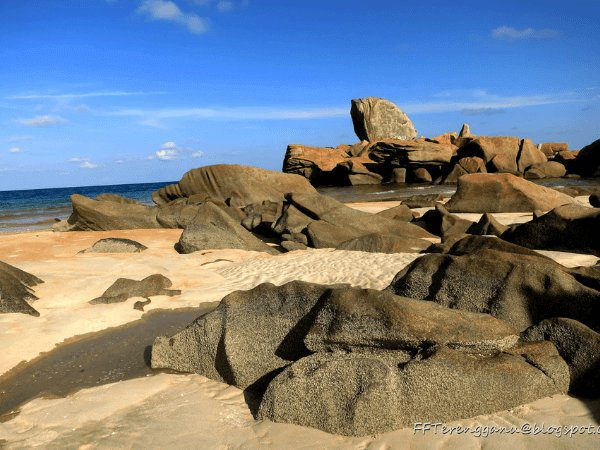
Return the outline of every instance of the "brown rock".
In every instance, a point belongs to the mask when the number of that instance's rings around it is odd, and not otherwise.
[[[456,163],[453,167],[451,171],[445,176],[441,183],[442,184],[456,184],[459,178],[463,175],[469,174],[468,173],[460,164]]]
[[[432,140],[444,145],[454,145],[454,141],[458,136],[456,132],[449,132],[432,138]]]
[[[420,167],[421,168],[416,168],[412,170],[412,174],[411,178],[413,182],[418,183],[430,183],[432,182],[432,178],[430,174],[427,170],[427,169]]]
[[[554,161],[548,161],[541,163],[535,163],[529,166],[527,170],[524,175],[525,178],[558,178],[563,177],[566,173],[566,169],[564,165],[558,162]]]
[[[135,200],[124,197],[117,194],[105,193],[96,197],[95,200],[100,201],[108,201],[126,204],[145,205],[142,203]]]
[[[559,193],[552,189],[540,186],[510,174],[470,174],[459,177],[457,191],[445,205],[446,209],[450,212],[470,213],[529,212],[539,209],[546,211],[567,203],[573,203],[577,201],[566,195]]]
[[[487,165],[490,172],[510,173],[514,173],[518,172],[518,169],[516,161],[513,155],[507,154],[496,154]]]
[[[458,163],[467,173],[487,173],[486,166],[485,168],[485,163],[482,158],[476,157],[464,157],[459,160]]]
[[[562,151],[568,151],[569,143],[544,143],[539,145],[539,150],[543,153],[548,157],[553,157],[555,153]]]
[[[167,278],[159,274],[155,274],[147,277],[140,281],[123,278],[118,279],[99,297],[89,301],[89,304],[95,305],[98,304],[108,304],[122,302],[126,301],[129,297],[148,297],[158,295],[174,296],[182,294],[180,290],[173,290],[165,289],[172,286],[172,282]]]
[[[458,137],[463,138],[475,138],[476,136],[470,133],[470,128],[468,124],[463,124],[463,125],[459,134]]]
[[[266,170],[249,166],[221,164],[193,169],[184,174],[180,182],[170,188],[166,187],[154,192],[152,196],[153,201],[160,205],[179,197],[189,197],[198,194],[224,201],[232,196],[232,192],[237,191],[248,204],[265,200],[276,201],[282,201],[285,194],[293,192],[315,193],[316,192],[307,179],[297,175]]]
[[[352,100],[351,114],[355,132],[358,137],[361,141],[365,140],[371,142],[383,139],[414,139],[418,134],[409,118],[402,112],[398,106],[386,100],[375,97],[368,97],[366,98],[356,99]]]
[[[404,204],[401,204],[395,207],[389,208],[380,212],[376,213],[376,215],[392,219],[406,222],[410,222],[414,217],[413,213],[408,206]]]
[[[520,148],[517,159],[518,172],[525,172],[526,169],[533,164],[547,162],[547,156],[537,148],[530,139],[523,139],[520,144]]]
[[[492,215],[488,213],[484,213],[480,219],[478,223],[472,225],[466,232],[473,235],[494,235],[500,237],[509,227],[498,222]]]
[[[406,140],[389,140],[381,140],[371,144],[369,148],[369,157],[377,163],[390,164],[402,167],[416,163],[437,165],[441,165],[450,162],[453,154],[453,146],[430,141]]]

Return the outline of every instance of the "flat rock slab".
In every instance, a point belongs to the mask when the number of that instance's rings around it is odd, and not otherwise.
[[[538,210],[547,211],[564,204],[576,203],[577,201],[568,195],[562,194],[552,189],[537,185],[514,175],[505,173],[498,174],[470,174],[459,177],[457,191],[445,205],[448,211],[454,213],[487,213],[522,212],[531,212]]]
[[[126,301],[129,297],[142,297],[146,298],[151,296],[160,295],[174,296],[182,294],[180,290],[173,290],[165,289],[172,286],[172,282],[167,278],[159,274],[155,274],[147,277],[140,281],[123,278],[117,279],[114,284],[105,291],[102,296],[88,302],[93,305],[117,303]]]
[[[138,253],[147,249],[147,247],[133,240],[120,238],[106,238],[98,241],[92,246],[77,253],[119,253],[123,252],[132,253]]]

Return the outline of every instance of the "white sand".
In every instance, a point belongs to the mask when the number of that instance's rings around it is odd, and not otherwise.
[[[172,289],[182,289],[182,294],[174,297],[154,296],[144,310],[197,306],[201,303],[217,301],[234,290],[251,288],[265,281],[280,285],[292,280],[300,280],[331,284],[344,283],[367,288],[381,289],[387,286],[397,272],[420,255],[412,254],[384,254],[323,250],[296,251],[278,256],[235,250],[214,250],[180,256],[173,248],[182,230],[128,230],[124,231],[65,233],[39,232],[0,236],[0,252],[3,260],[42,279],[45,283],[33,288],[40,300],[32,304],[41,313],[40,317],[17,314],[0,314],[0,376],[24,360],[30,360],[70,337],[127,323],[139,318],[143,313],[133,309],[133,303],[142,298],[132,298],[123,303],[91,306],[88,301],[99,296],[119,277],[139,279],[159,272],[173,281]],[[36,399],[23,406],[21,413],[10,421],[0,424],[0,448],[89,449],[105,448],[250,449],[317,449],[458,448],[594,448],[600,437],[588,434],[560,438],[550,435],[495,435],[480,439],[473,435],[413,434],[412,429],[399,430],[376,437],[346,438],[303,427],[253,420],[240,390],[198,375],[170,375],[162,374],[83,390],[65,399]],[[460,421],[462,425],[521,425],[526,422],[549,425],[599,425],[600,401],[588,402],[566,396],[555,396],[506,412]],[[76,254],[106,236],[134,239],[150,248],[142,253],[104,254]],[[585,255],[542,252],[567,266],[593,265],[599,258]],[[502,219],[512,223],[530,220],[525,215],[511,214]],[[396,206],[397,202],[366,205],[371,209]]]

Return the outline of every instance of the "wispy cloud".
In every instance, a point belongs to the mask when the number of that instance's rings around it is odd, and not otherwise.
[[[195,158],[197,157],[201,157],[204,153],[201,151],[197,151],[199,152],[196,152],[192,154],[191,153],[191,157]]]
[[[144,0],[141,5],[137,10],[138,13],[148,14],[152,20],[164,20],[173,21],[185,25],[190,32],[196,34],[201,34],[207,32],[210,28],[210,20],[207,18],[202,18],[194,13],[183,13],[175,3],[170,1],[154,0]]]
[[[22,137],[12,137],[8,140],[11,142],[21,141],[26,140],[30,140],[34,138],[31,136],[24,136]]]
[[[69,159],[68,162],[79,162],[88,161],[91,159],[89,158],[81,158],[76,157]]]
[[[87,161],[79,166],[81,168],[91,169],[101,167],[104,165],[97,165],[93,164],[88,161]]]
[[[59,116],[51,116],[47,115],[41,116],[37,115],[30,119],[18,119],[17,121],[20,125],[29,126],[56,126],[69,123],[67,120]]]
[[[480,108],[478,109],[464,109],[460,111],[462,114],[471,115],[488,115],[501,114],[506,112],[507,111],[501,109],[485,108]]]
[[[58,105],[52,109],[52,112],[59,112],[62,110],[69,110],[77,112],[91,112],[90,108],[85,105],[73,106],[66,105],[62,104]]]
[[[128,92],[115,91],[111,92],[94,92],[79,94],[61,94],[57,95],[47,94],[13,95],[15,96],[4,97],[10,99],[36,99],[45,98],[61,100],[67,100],[75,98],[91,97],[112,96],[120,96],[143,95],[152,95],[167,94],[167,92]]]
[[[562,34],[559,31],[550,29],[535,30],[532,28],[528,28],[520,30],[505,25],[492,30],[492,37],[496,39],[503,40],[512,41],[520,39],[533,38],[552,38]]]
[[[182,108],[176,109],[146,110],[132,109],[101,113],[104,115],[113,116],[129,116],[142,118],[142,124],[166,129],[165,125],[159,122],[162,119],[176,118],[189,119],[219,119],[242,120],[262,120],[285,119],[304,119],[348,116],[348,108],[296,109],[298,110],[288,109],[248,108],[225,108],[221,109],[199,108]]]
[[[14,147],[7,150],[11,153],[24,153],[25,151],[21,149],[17,148],[19,147]]]
[[[220,12],[227,12],[232,10],[236,7],[232,1],[219,1],[216,6],[217,10]]]

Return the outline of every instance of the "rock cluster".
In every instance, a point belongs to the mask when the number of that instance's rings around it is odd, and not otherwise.
[[[533,179],[600,175],[600,159],[599,140],[578,151],[569,151],[568,143],[547,143],[536,145],[529,139],[503,136],[492,137],[472,135],[468,124],[464,124],[459,135],[454,132],[441,135],[431,139],[418,136],[411,121],[398,107],[389,101],[373,97],[352,100],[351,115],[356,134],[361,141],[353,146],[341,144],[337,148],[321,147],[311,147],[295,144],[288,146],[283,163],[283,172],[301,175],[315,185],[349,185],[391,183],[418,183],[455,184],[462,175],[478,173],[509,173]]]

